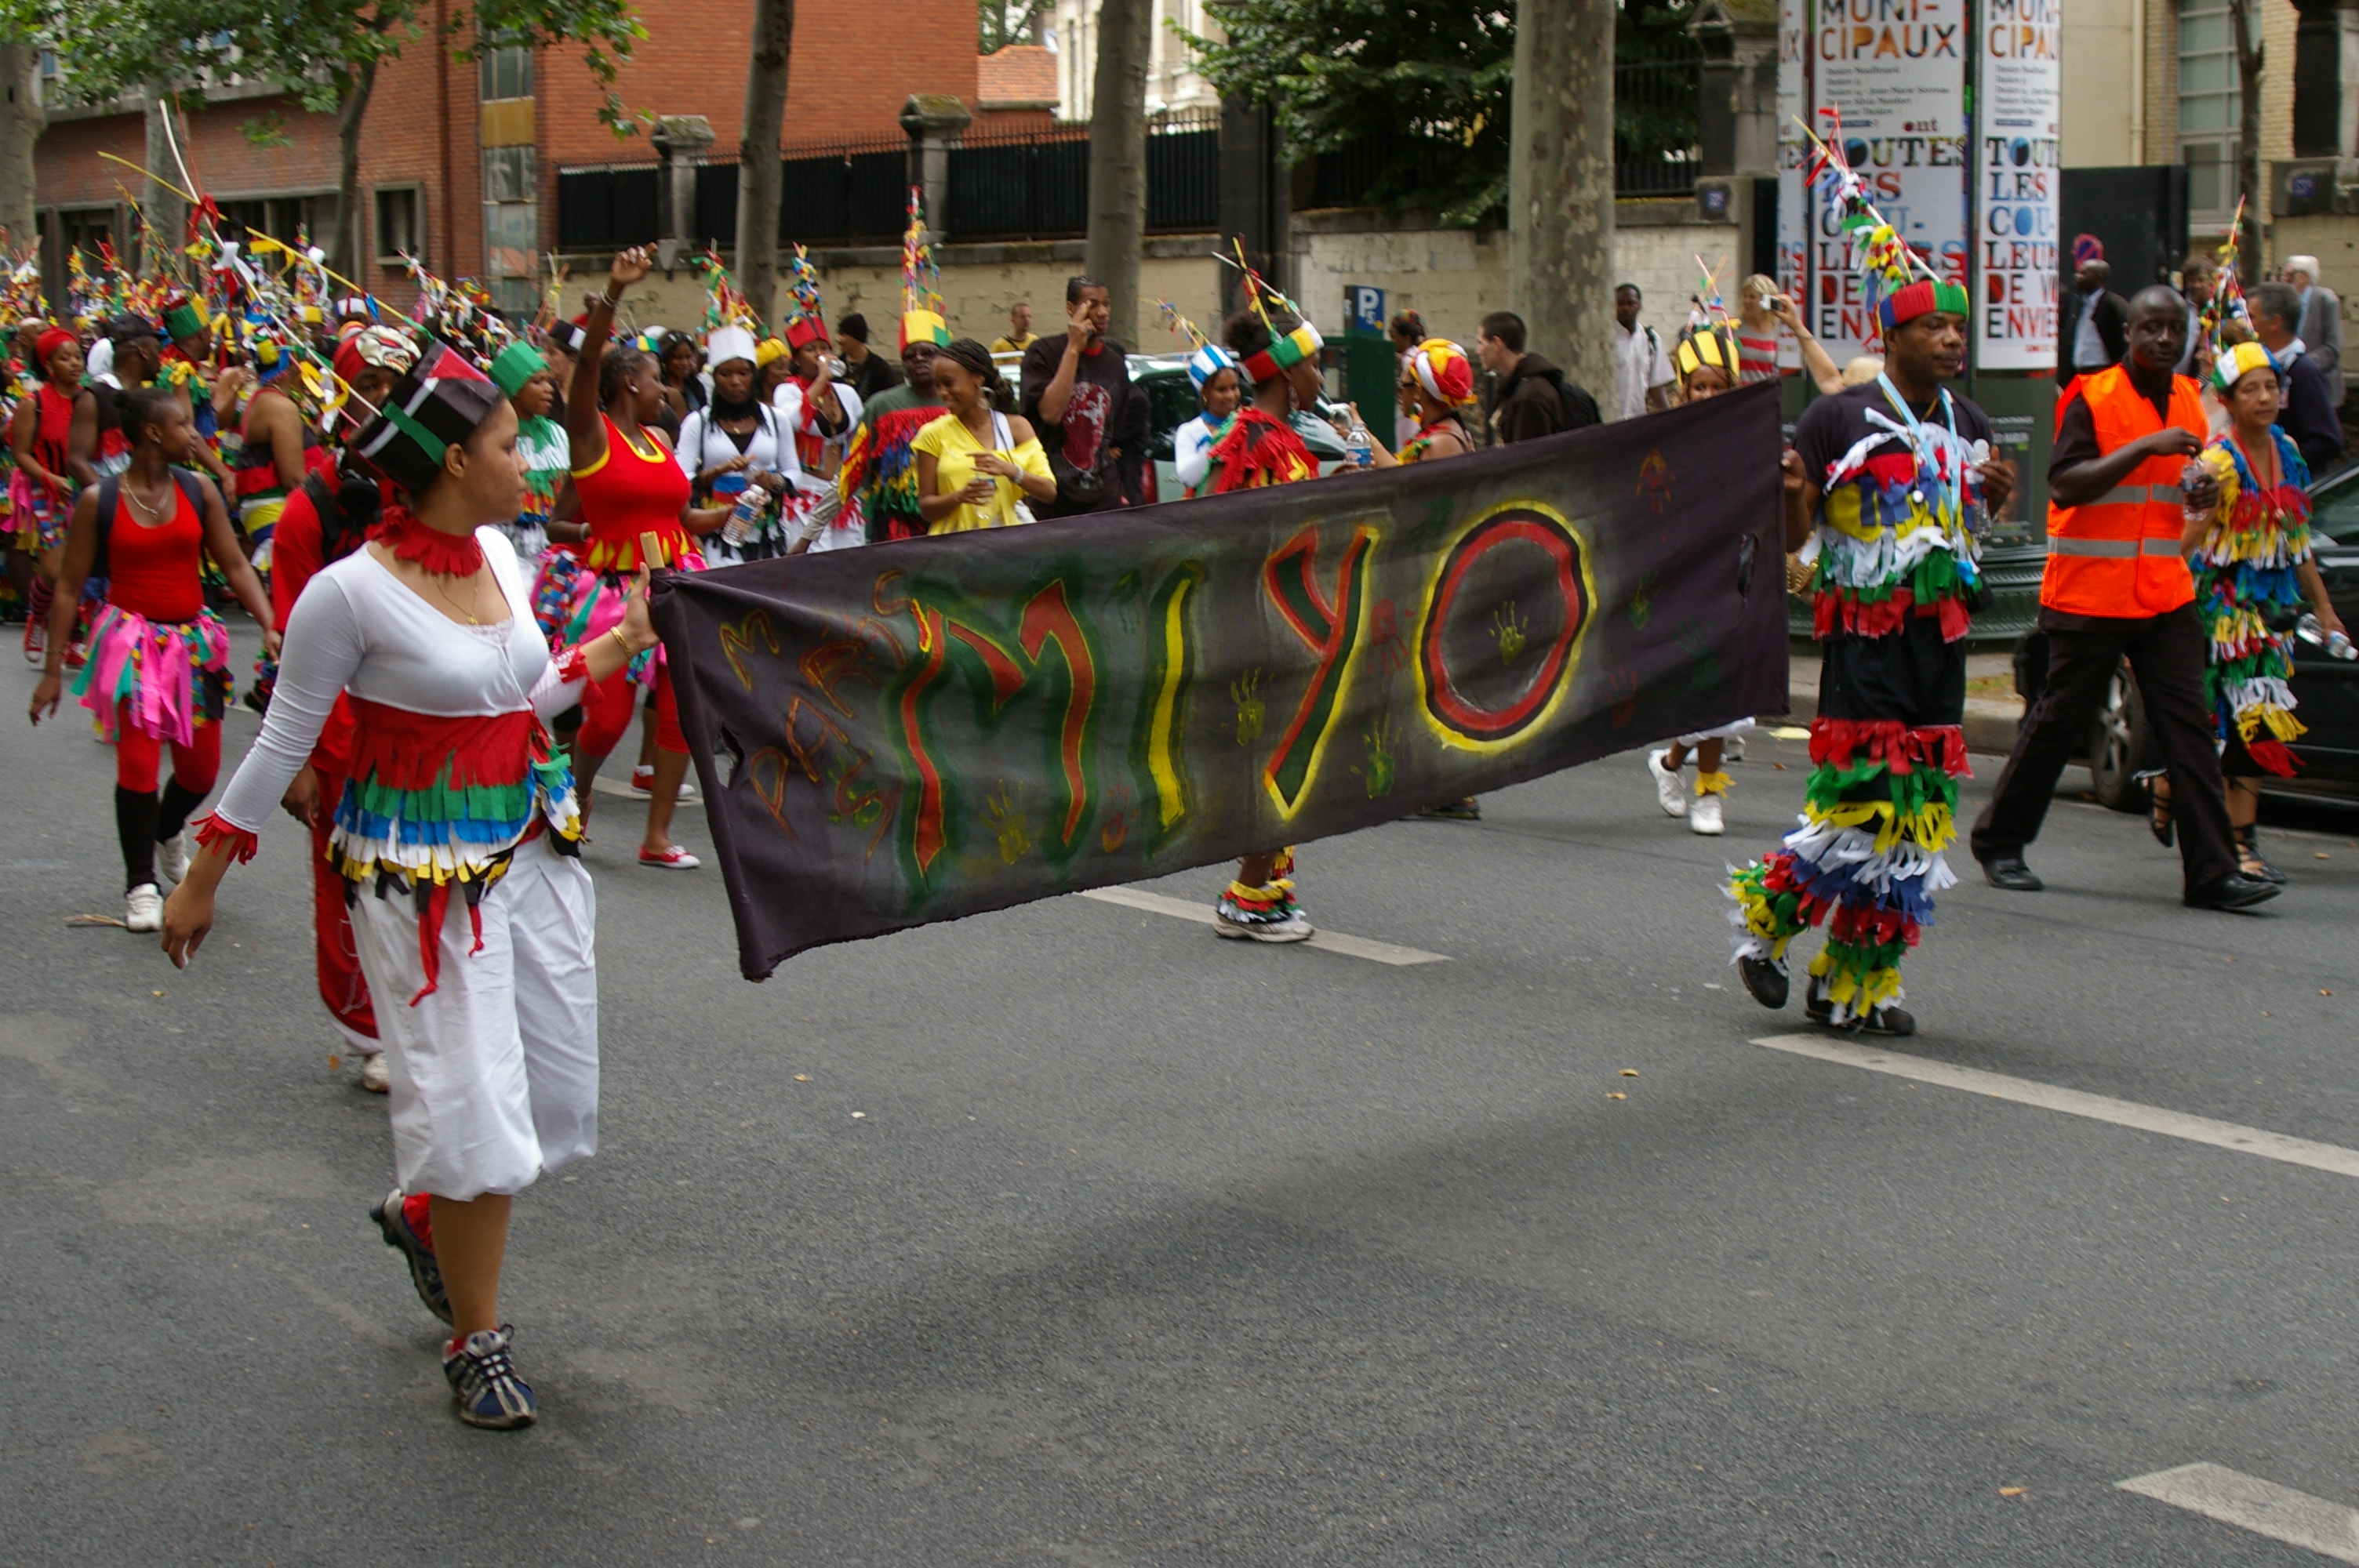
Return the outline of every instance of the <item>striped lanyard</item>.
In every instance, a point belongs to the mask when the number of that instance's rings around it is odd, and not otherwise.
[[[1932,508],[1939,516],[1945,508],[1954,515],[1962,515],[1962,465],[1953,460],[1951,473],[1944,475],[1940,460],[1941,449],[1933,431],[1918,418],[1884,373],[1878,373],[1877,383],[1889,405],[1901,416],[1916,462],[1917,475],[1910,489],[1911,500],[1926,505],[1925,487],[1929,474],[1943,506]],[[1940,399],[1952,455],[1959,449],[1952,401],[1946,388],[1940,388]]]

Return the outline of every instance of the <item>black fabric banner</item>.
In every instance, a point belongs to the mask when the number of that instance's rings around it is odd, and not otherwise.
[[[855,548],[659,579],[653,602],[739,935],[743,972],[758,980],[799,950],[1171,871],[1355,829],[1669,736],[1787,708],[1786,596],[1778,530],[1779,402],[1770,384],[1659,415],[1425,465],[1037,524]]]

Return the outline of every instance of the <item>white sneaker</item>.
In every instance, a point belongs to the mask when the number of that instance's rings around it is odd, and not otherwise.
[[[185,834],[157,841],[155,865],[162,879],[176,886],[185,880],[190,858]]]
[[[1724,830],[1723,816],[1723,797],[1717,794],[1706,794],[1696,797],[1688,815],[1691,832],[1701,835],[1720,836]]]
[[[1687,815],[1688,804],[1680,773],[1665,767],[1664,759],[1669,754],[1667,749],[1648,752],[1647,767],[1656,787],[1659,804],[1667,815],[1677,817]]]
[[[126,895],[126,927],[133,932],[150,933],[160,931],[163,902],[156,884],[149,882],[132,888]]]
[[[389,1073],[384,1053],[381,1051],[362,1055],[360,1082],[364,1090],[374,1093],[384,1094],[389,1092]]]

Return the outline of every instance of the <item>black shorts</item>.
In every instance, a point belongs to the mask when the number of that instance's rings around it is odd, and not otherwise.
[[[1897,633],[1872,638],[1840,633],[1825,639],[1817,711],[1824,718],[1866,720],[1898,720],[1917,729],[1961,726],[1966,683],[1965,641],[1943,642],[1938,617],[1911,616]]]

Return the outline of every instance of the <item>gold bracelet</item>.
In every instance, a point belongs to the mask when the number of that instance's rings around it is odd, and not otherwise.
[[[625,654],[626,658],[633,656],[636,652],[625,637],[622,626],[618,624],[610,630],[608,635],[612,636]]]

